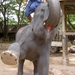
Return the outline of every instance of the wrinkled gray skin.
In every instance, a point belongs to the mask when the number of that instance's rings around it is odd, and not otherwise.
[[[40,4],[40,6],[36,9],[33,20],[32,21],[30,24],[30,25],[23,27],[20,29],[19,30],[16,35],[16,42],[12,44],[14,44],[14,46],[13,48],[11,46],[9,49],[13,50],[14,47],[14,49],[16,51],[16,49],[20,49],[17,52],[19,55],[19,59],[18,70],[18,74],[16,75],[23,75],[23,66],[25,59],[27,59],[33,62],[34,68],[34,75],[48,75],[49,63],[49,53],[52,39],[53,39],[57,31],[58,27],[58,25],[60,17],[60,6],[58,0],[48,0],[48,3],[44,3]],[[45,20],[47,22],[45,23],[52,24],[53,27],[49,33],[47,29],[43,24]]]

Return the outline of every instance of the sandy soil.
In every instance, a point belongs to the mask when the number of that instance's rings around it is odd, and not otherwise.
[[[69,54],[69,58],[73,59],[73,61],[69,62],[70,63],[66,66],[62,64],[62,52],[55,54],[50,54],[50,60],[49,71],[49,75],[75,75],[75,63],[74,58],[75,60],[75,54],[73,53],[74,54],[70,53]],[[11,66],[13,65],[6,65],[3,63],[2,62],[0,59],[0,75],[17,75],[17,65]],[[31,62],[27,60],[26,61],[24,64],[24,75],[33,75],[33,66],[32,62]],[[5,43],[1,45],[0,43],[0,53],[5,50],[7,50],[7,49],[9,45],[9,43]]]

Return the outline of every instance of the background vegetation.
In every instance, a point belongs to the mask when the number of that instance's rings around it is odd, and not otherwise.
[[[24,14],[25,6],[23,4],[25,0],[1,0],[0,5],[0,32],[1,30],[4,34],[3,33],[5,40],[7,37],[7,35],[9,31],[8,26],[11,25],[17,25],[17,31],[20,27],[20,25],[27,25],[29,23],[27,19]]]
[[[25,18],[24,11],[26,6],[25,6],[22,4],[26,1],[24,0],[0,0],[0,38],[2,38],[3,36],[4,40],[7,40],[9,38],[7,37],[12,38],[8,36],[11,35],[13,37],[14,37],[18,29],[21,27],[29,24],[29,22],[26,17]],[[67,23],[66,21],[67,26],[67,30],[75,30],[75,13],[72,14],[68,13],[67,12],[66,18],[67,16],[66,20],[67,18]],[[69,7],[75,8],[75,5],[70,5]],[[62,26],[62,24],[59,29],[60,31]],[[16,27],[16,31],[14,33],[15,28]],[[65,7],[68,9],[68,6]],[[10,28],[11,25],[12,28]],[[14,27],[14,28],[12,27],[13,25]]]

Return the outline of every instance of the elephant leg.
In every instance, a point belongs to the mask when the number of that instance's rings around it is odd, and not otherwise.
[[[18,69],[18,74],[16,75],[23,75],[23,71],[24,59],[23,60],[19,60]]]
[[[48,75],[49,65],[49,57],[46,53],[46,55],[40,56],[38,63],[38,71],[39,75]]]
[[[36,60],[33,62],[34,68],[34,75],[38,75],[38,69],[37,64],[38,66],[38,60]]]

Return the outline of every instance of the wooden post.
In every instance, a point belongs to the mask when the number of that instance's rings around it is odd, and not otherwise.
[[[65,34],[64,33],[66,32],[65,27],[65,13],[64,6],[64,2],[61,3],[62,13],[62,42],[63,54],[63,64],[66,65],[68,64],[68,57],[67,44],[67,38]]]

